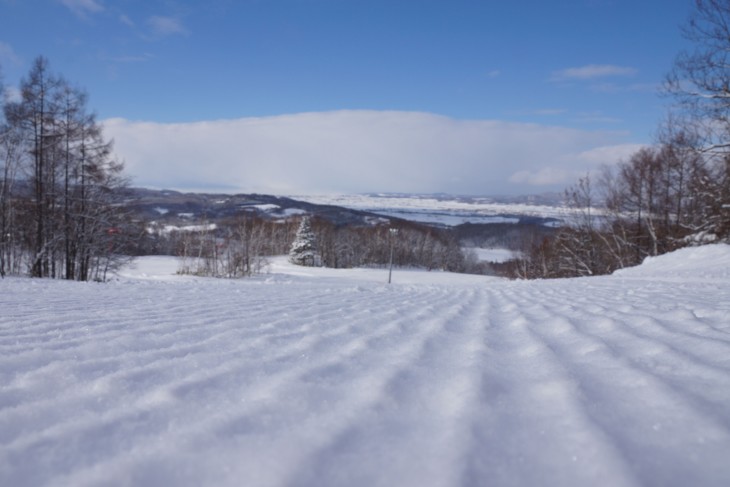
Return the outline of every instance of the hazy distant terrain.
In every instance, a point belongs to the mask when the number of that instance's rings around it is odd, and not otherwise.
[[[305,212],[325,218],[337,223],[360,224],[376,215],[447,226],[453,226],[465,223],[517,223],[524,221],[543,222],[549,225],[564,218],[568,213],[562,205],[562,197],[556,194],[514,197],[482,197],[442,195],[380,194],[344,195],[310,195],[282,196],[250,194],[184,193],[178,191],[131,188],[125,192],[124,199],[126,204],[151,218],[159,219],[172,218],[223,218],[246,212],[269,218],[284,218]]]
[[[375,194],[365,195],[301,195],[292,197],[252,194],[229,195],[225,194],[183,193],[177,191],[130,188],[124,195],[123,202],[140,217],[166,228],[189,228],[206,223],[221,221],[242,215],[251,215],[266,219],[282,220],[307,214],[330,222],[338,226],[384,225],[393,220],[405,220],[445,229],[453,234],[465,247],[521,249],[527,234],[549,234],[571,214],[563,205],[561,196],[556,194],[516,197],[483,197],[440,195]]]

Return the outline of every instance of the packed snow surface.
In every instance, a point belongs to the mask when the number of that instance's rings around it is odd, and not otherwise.
[[[108,284],[6,278],[0,281],[0,486],[725,486],[730,485],[730,246],[712,245],[651,259],[639,268],[606,277],[530,282],[394,269],[392,285],[386,285],[387,269],[334,270],[291,267],[284,258],[274,260],[267,275],[245,280],[220,280],[175,276],[175,260],[146,257]]]

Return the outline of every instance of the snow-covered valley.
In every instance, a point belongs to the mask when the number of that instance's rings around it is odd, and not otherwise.
[[[548,486],[727,486],[730,478],[730,245],[714,245],[675,252],[612,276],[532,282],[434,272],[394,270],[392,285],[386,285],[387,269],[338,270],[292,267],[283,259],[274,259],[268,274],[245,280],[220,280],[174,275],[177,263],[169,258],[146,257],[108,284],[8,278],[0,281],[0,485],[6,486],[342,486]]]
[[[317,204],[338,206],[351,209],[367,211],[388,217],[394,217],[416,222],[439,225],[448,227],[468,223],[492,224],[497,223],[517,223],[524,219],[535,219],[549,225],[553,225],[569,218],[573,211],[562,204],[562,200],[558,198],[550,198],[550,204],[529,202],[529,196],[526,201],[514,202],[506,202],[510,198],[488,197],[468,197],[449,195],[415,195],[361,194],[332,194],[328,195],[296,195],[295,199]]]

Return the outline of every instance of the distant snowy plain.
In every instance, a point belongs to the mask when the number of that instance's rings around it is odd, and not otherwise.
[[[468,223],[490,224],[497,223],[516,223],[525,217],[537,217],[557,221],[569,219],[574,211],[562,205],[553,206],[530,204],[496,202],[487,197],[473,197],[465,199],[461,197],[444,195],[439,197],[408,195],[397,195],[334,194],[330,195],[299,195],[294,197],[299,200],[319,204],[333,205],[372,212],[385,216],[395,217],[422,223],[452,226]]]
[[[175,276],[176,260],[156,257],[143,258],[108,284],[6,278],[0,281],[0,486],[730,486],[730,246],[714,245],[675,252],[613,276],[530,282],[432,272],[394,270],[392,286],[384,269],[331,270],[292,267],[282,258],[274,259],[268,274],[242,281]]]

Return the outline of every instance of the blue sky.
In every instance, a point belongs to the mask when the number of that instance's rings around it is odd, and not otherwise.
[[[560,189],[585,172],[627,156],[640,144],[650,143],[669,102],[656,93],[676,54],[686,46],[678,29],[691,11],[691,0],[563,0],[559,1],[369,0],[212,0],[199,2],[176,0],[0,0],[0,66],[11,92],[37,55],[47,56],[54,70],[90,92],[90,106],[104,122],[135,184],[188,189],[252,190],[282,193],[386,191],[449,192],[476,194],[537,192]]]

